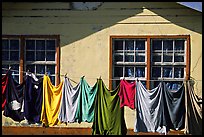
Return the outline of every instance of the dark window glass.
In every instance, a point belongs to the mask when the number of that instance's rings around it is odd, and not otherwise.
[[[184,69],[182,68],[175,68],[174,71],[174,77],[177,78],[183,78],[184,76]]]
[[[115,40],[114,43],[114,49],[117,50],[123,50],[123,41],[121,40]]]
[[[36,50],[45,50],[45,40],[36,40]]]
[[[46,46],[46,50],[55,50],[56,46],[55,48],[55,40],[47,40],[46,43],[47,41]]]
[[[172,62],[173,56],[170,54],[164,54],[163,59],[164,62]]]
[[[54,86],[55,84],[55,76],[50,76],[51,81]]]
[[[123,77],[123,68],[121,67],[115,67],[114,70],[114,77]]]
[[[152,40],[152,49],[155,50],[162,50],[162,41],[160,40]]]
[[[8,61],[9,59],[9,51],[2,51],[2,60],[4,61]]]
[[[145,56],[143,55],[138,56],[136,52],[136,62],[145,62]]]
[[[164,67],[163,70],[163,77],[172,78],[172,67]]]
[[[153,62],[161,62],[161,55],[153,55]]]
[[[152,77],[161,77],[161,67],[153,67],[152,70]]]
[[[9,65],[2,65],[2,74],[6,74],[8,70],[5,69],[9,69]],[[4,68],[4,69],[3,70],[3,68]]]
[[[35,50],[35,40],[26,40],[26,50]]]
[[[35,61],[35,52],[33,51],[26,51],[26,61]]]
[[[55,65],[47,65],[47,73],[51,74],[55,74]]]
[[[136,67],[135,72],[136,77],[145,77],[145,67]]]
[[[19,40],[10,40],[10,50],[19,50]]]
[[[126,53],[125,56],[125,62],[134,62],[134,54],[132,54],[128,53],[130,54]]]
[[[184,56],[175,55],[174,60],[176,62],[184,62]]]
[[[45,74],[45,65],[36,65],[36,73],[39,74]]]
[[[45,51],[37,51],[36,54],[36,60],[39,61],[45,61]]]
[[[19,51],[10,51],[10,60],[13,61],[19,61]]]
[[[114,55],[114,62],[122,62],[123,60],[123,55]]]
[[[136,50],[145,50],[145,40],[136,40]]]
[[[125,43],[125,50],[134,50],[134,41],[132,40],[126,40]]]
[[[16,71],[13,71],[13,74],[19,74],[19,64],[14,64],[10,65],[11,69],[14,70]]]
[[[46,59],[48,61],[55,61],[55,50],[54,52],[52,51],[47,51],[46,56],[47,56]]]
[[[163,43],[163,50],[166,50],[164,51],[169,50],[173,50],[173,40],[164,40]]]
[[[125,67],[125,77],[134,77],[134,67]]]
[[[175,40],[175,50],[184,50],[184,45],[185,41],[183,40]]]
[[[8,50],[9,48],[9,41],[8,40],[4,40],[3,38],[2,43],[2,50]]]

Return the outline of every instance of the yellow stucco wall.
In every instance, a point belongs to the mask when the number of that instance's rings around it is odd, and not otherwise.
[[[60,38],[61,53],[60,58],[60,73],[63,74],[67,73],[70,78],[77,82],[79,82],[80,77],[84,75],[87,81],[91,86],[95,83],[97,78],[101,76],[107,86],[109,85],[108,81],[109,75],[109,43],[111,35],[132,35],[136,36],[143,35],[190,35],[191,43],[191,69],[190,76],[196,80],[195,91],[198,96],[202,96],[202,17],[202,13],[196,11],[177,4],[174,2],[132,2],[128,3],[112,2],[104,3],[96,10],[78,11],[80,10],[68,10],[70,7],[69,2],[61,3],[55,3],[2,3],[2,34],[15,34],[19,35],[32,34],[40,35],[59,34]],[[125,107],[125,116],[127,127],[134,128],[135,111]],[[86,123],[78,124],[74,123],[67,126],[74,126],[91,127],[92,123]]]

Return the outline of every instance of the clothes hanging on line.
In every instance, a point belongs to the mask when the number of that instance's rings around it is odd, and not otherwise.
[[[6,75],[2,77],[2,112],[4,109],[4,107],[6,103],[6,93],[8,85],[8,70],[6,74]]]
[[[135,105],[136,107],[136,117],[135,121],[134,132],[157,132],[166,134],[166,128],[164,118],[163,94],[162,89],[162,84],[161,82],[158,86],[151,90],[147,90],[139,80],[136,84],[137,84],[136,89]]]
[[[4,92],[5,92],[6,98],[6,103],[5,103],[3,115],[7,117],[9,117],[15,121],[21,122],[20,121],[24,120],[24,113],[21,111],[23,102],[23,97],[25,86],[25,81],[22,81],[24,82],[20,84],[14,80],[12,76],[10,71],[8,71],[8,80],[7,87]]]
[[[26,120],[28,120],[29,123],[40,123],[40,118],[42,106],[43,94],[43,77],[39,79],[38,80],[34,74],[27,74],[26,76],[26,80],[24,96],[24,112]]]
[[[95,110],[94,119],[92,129],[92,134],[95,135],[99,134],[100,135],[124,135],[127,133],[127,129],[125,124],[124,115],[124,109],[122,108],[120,108],[120,100],[118,94],[119,90],[119,86],[114,90],[111,91],[107,89],[105,85],[101,79],[98,79],[98,89],[96,97]]]
[[[53,126],[61,123],[59,121],[58,119],[58,116],[60,108],[60,103],[62,95],[62,88],[63,82],[62,82],[56,86],[52,85],[50,78],[46,75],[44,75],[43,80],[43,98],[42,105],[41,118],[41,122],[46,126]]]
[[[94,116],[95,100],[96,95],[98,90],[98,82],[95,83],[93,87],[90,86],[84,78],[83,76],[80,81],[81,84],[80,87],[79,100],[75,117],[75,119],[78,123],[85,122],[93,122]]]
[[[81,82],[79,82],[74,88],[72,85],[69,79],[70,78],[65,77],[64,80],[64,82],[62,90],[62,96],[60,106],[60,110],[58,118],[60,122],[64,122],[71,123],[75,122],[75,117],[77,109],[79,97],[80,92],[80,88]]]
[[[182,84],[180,88],[177,90],[172,90],[168,89],[165,83],[166,82],[162,82],[163,86],[164,98],[164,106],[165,118],[166,124],[169,130],[170,129],[179,130],[184,128],[185,112],[185,91],[184,84]]]
[[[128,106],[129,108],[134,109],[135,109],[135,99],[136,87],[136,83],[135,81],[130,83],[130,82],[127,81],[123,79],[122,81],[121,79],[119,86],[120,84],[120,89],[118,94],[120,98],[120,107]]]
[[[186,92],[185,97],[185,106],[186,110],[185,121],[185,132],[186,134],[197,135],[202,135],[202,109],[198,104],[198,99],[194,92],[193,85],[192,86],[189,80],[185,85]]]

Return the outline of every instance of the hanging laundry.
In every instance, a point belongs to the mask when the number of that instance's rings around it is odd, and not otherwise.
[[[185,85],[186,92],[185,97],[185,106],[186,110],[185,121],[185,132],[186,134],[197,135],[202,135],[202,109],[198,104],[198,99],[194,92],[193,85],[191,85],[190,81],[187,81]]]
[[[81,82],[79,83],[74,87],[72,86],[70,80],[69,82],[69,78],[65,77],[64,80],[64,82],[62,90],[62,97],[60,106],[60,110],[58,118],[60,122],[68,122],[70,123],[75,122],[75,117],[77,109],[79,98],[80,92],[80,88]]]
[[[123,80],[120,81],[120,90],[118,96],[119,94],[120,100],[120,107],[128,106],[129,108],[134,109],[135,109],[135,97],[136,87],[136,83],[135,81],[131,83],[130,83],[123,79]]]
[[[124,118],[124,108],[120,108],[120,99],[118,95],[119,90],[119,86],[114,90],[111,91],[107,89],[105,85],[101,79],[98,79],[98,89],[96,97],[95,109],[94,116],[94,120],[92,128],[92,134],[95,135],[99,134],[100,135],[125,135],[127,132],[127,130]]]
[[[8,85],[8,70],[5,76],[3,76],[2,81],[2,112],[4,109],[4,107],[6,103],[6,93]]]
[[[46,126],[53,126],[61,123],[58,120],[58,116],[60,108],[60,102],[62,95],[62,88],[63,82],[56,86],[52,85],[50,78],[46,75],[44,75],[43,82],[43,99],[42,104],[41,119],[42,123]]]
[[[166,82],[163,82],[164,90],[164,106],[165,118],[168,129],[172,129],[179,130],[184,128],[185,108],[185,95],[184,84],[177,90],[172,90],[168,89],[165,83]]]
[[[6,96],[6,102],[3,115],[7,117],[9,117],[16,121],[20,122],[20,121],[24,120],[24,116],[23,112],[21,112],[23,100],[23,96],[25,88],[25,81],[22,81],[24,82],[20,84],[15,81],[12,76],[10,71],[8,71],[8,83],[7,87],[4,92],[5,92]]]
[[[31,124],[34,123],[40,123],[40,118],[42,106],[43,94],[43,78],[37,79],[34,74],[31,74],[26,76],[26,83],[24,95],[24,112],[26,120]]]
[[[164,118],[164,113],[163,98],[162,87],[162,83],[158,83],[160,84],[155,88],[151,90],[147,90],[139,80],[136,84],[136,98],[135,96],[136,117],[134,129],[134,132],[157,132],[166,134],[166,128]]]
[[[81,85],[80,86],[80,96],[79,100],[76,114],[75,118],[78,123],[85,122],[93,122],[94,115],[94,111],[95,105],[94,103],[96,95],[98,88],[98,83],[97,81],[93,87],[90,87],[84,78],[83,76],[80,81]]]

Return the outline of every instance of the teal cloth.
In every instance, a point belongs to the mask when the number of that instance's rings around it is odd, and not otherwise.
[[[95,105],[94,103],[96,95],[98,88],[98,82],[95,83],[93,87],[89,86],[85,79],[84,78],[83,76],[80,81],[81,84],[80,89],[80,96],[78,104],[77,111],[75,116],[75,120],[79,123],[84,122],[93,122],[94,114],[94,109]]]
[[[105,85],[101,79],[98,79],[98,90],[96,98],[95,111],[94,116],[94,120],[92,128],[92,134],[95,135],[124,135],[127,133],[127,129],[125,124],[124,115],[124,108],[120,108],[120,99],[118,95],[119,90],[119,86],[115,89],[111,91],[107,89]]]

